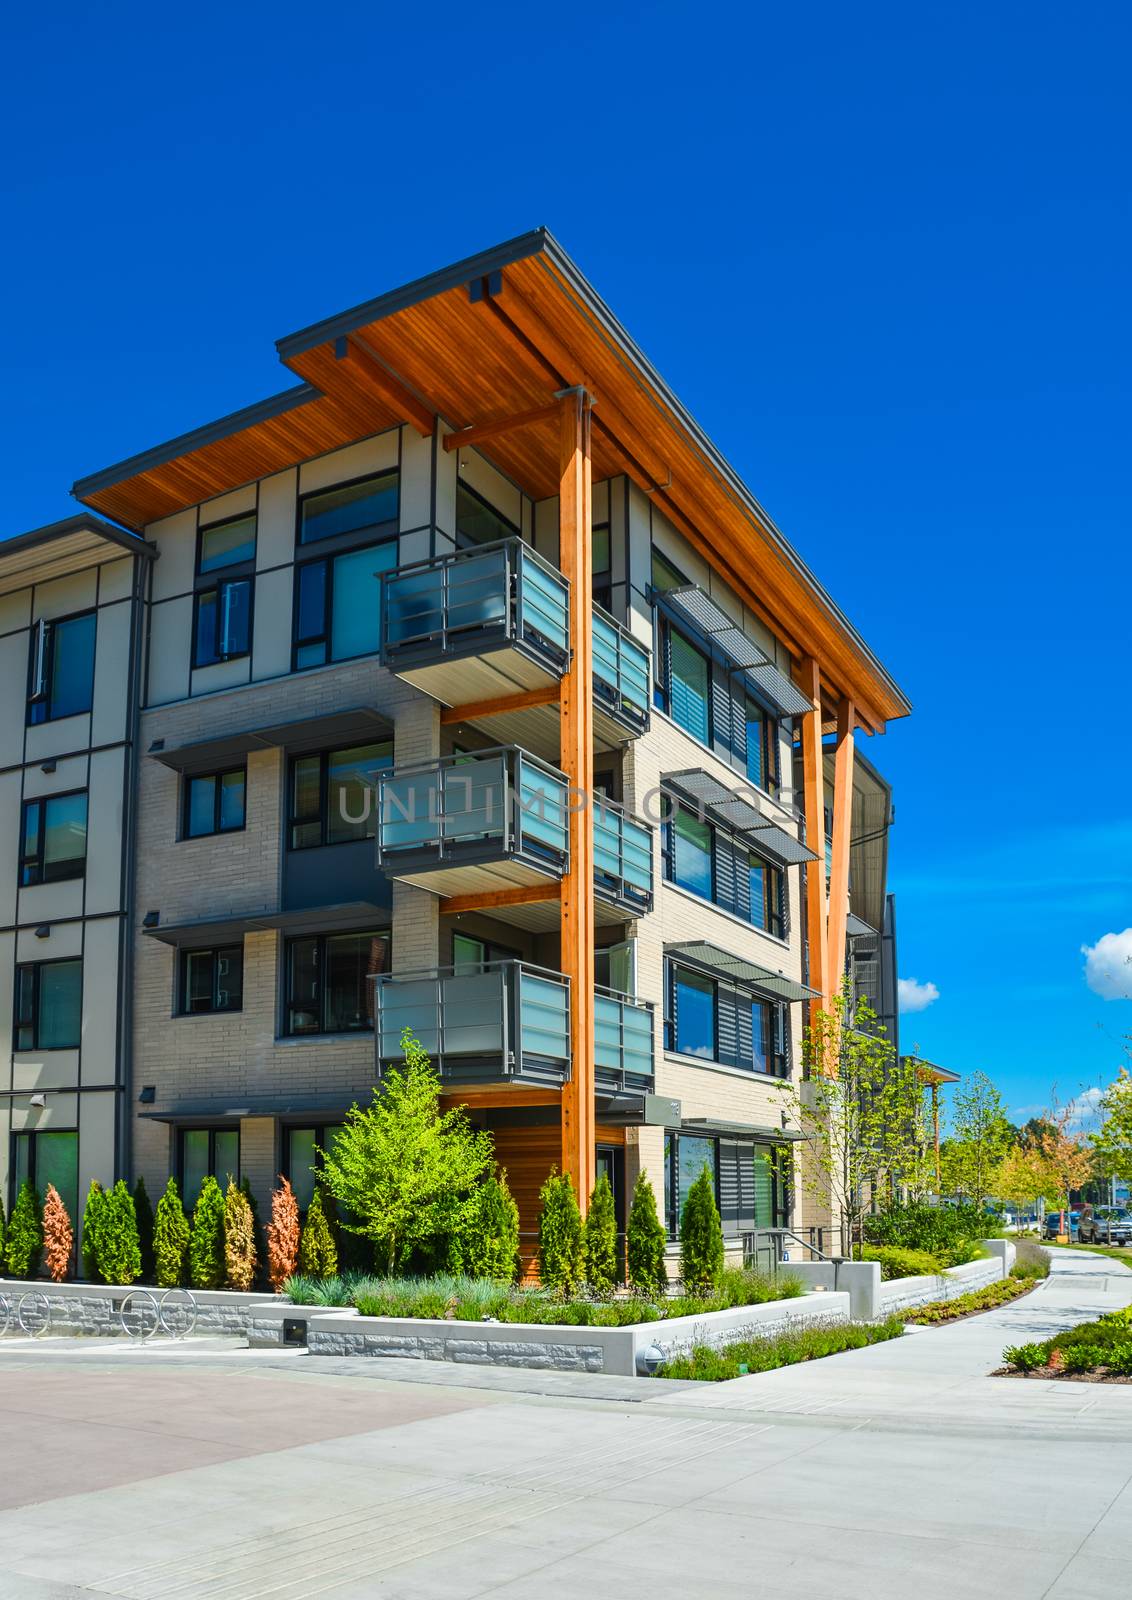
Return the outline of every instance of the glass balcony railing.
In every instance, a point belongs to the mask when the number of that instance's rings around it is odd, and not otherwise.
[[[595,711],[605,711],[619,722],[636,732],[643,732],[648,727],[650,708],[650,652],[607,612],[595,604],[593,611],[593,663]]]
[[[394,671],[455,656],[482,654],[498,646],[522,649],[554,675],[561,675],[569,656],[568,583],[553,567],[517,537],[403,567],[385,577],[383,585],[383,660]]]
[[[654,1082],[654,1010],[651,1004],[629,998],[598,986],[595,990],[595,1080],[598,1088],[614,1092],[625,1089],[651,1090]]]
[[[651,828],[603,797],[596,797],[594,804],[594,838],[595,888],[597,892],[641,914],[650,910],[653,899],[653,834]]]
[[[455,867],[463,863],[520,860],[541,871],[561,872],[568,866],[568,784],[563,774],[515,746],[446,758],[424,765],[377,774],[377,864],[394,874],[408,864],[417,869]]]

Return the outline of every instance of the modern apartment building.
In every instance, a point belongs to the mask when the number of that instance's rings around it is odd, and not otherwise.
[[[41,953],[40,922],[68,959],[83,956],[82,1054],[12,1055],[13,1173],[29,1170],[20,1135],[79,1129],[77,1180],[143,1172],[152,1190],[176,1172],[191,1195],[205,1173],[247,1175],[262,1201],[280,1171],[309,1196],[313,1153],[399,1053],[405,1026],[431,1051],[447,1097],[492,1131],[532,1248],[539,1187],[553,1165],[574,1175],[583,1197],[604,1170],[622,1208],[638,1170],[648,1171],[673,1232],[683,1195],[706,1161],[714,1172],[728,1238],[805,1211],[770,1157],[794,1135],[782,1086],[800,1079],[805,1011],[836,989],[854,941],[882,934],[888,790],[854,745],[910,708],[882,666],[554,240],[540,230],[279,341],[279,357],[299,382],[278,395],[78,482],[82,528],[107,551],[45,612],[47,581],[33,570],[4,627],[13,674],[36,673],[36,619],[99,606],[93,720],[98,721],[102,652],[120,625],[103,619],[102,590],[129,611],[122,679],[112,699],[120,751],[113,903],[70,885],[22,887],[6,920],[13,989]],[[20,804],[46,793],[43,728],[10,705],[2,820],[16,857]],[[97,1040],[128,1116],[88,1160],[88,1036]],[[66,1075],[70,1094],[35,1110],[19,1098],[36,1074]],[[101,760],[112,730],[83,726],[66,759]],[[116,920],[113,1001],[97,939],[93,917]],[[49,530],[25,540],[24,560],[51,561]]]

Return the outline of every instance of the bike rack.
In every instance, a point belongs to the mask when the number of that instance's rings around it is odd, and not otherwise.
[[[7,1293],[0,1293],[0,1338],[6,1335],[10,1329],[13,1317],[13,1305]]]
[[[161,1328],[160,1309],[157,1299],[148,1289],[132,1290],[118,1305],[118,1321],[123,1332],[130,1338],[145,1341],[157,1335]],[[146,1326],[143,1308],[147,1308],[151,1314],[151,1322]],[[131,1307],[131,1302],[137,1302],[136,1309]]]
[[[21,1331],[31,1337],[41,1337],[50,1330],[52,1312],[51,1303],[42,1291],[30,1291],[22,1294],[17,1307],[17,1319]],[[35,1317],[31,1316],[31,1326],[27,1319],[37,1306],[42,1307],[42,1320],[37,1327]]]
[[[174,1288],[169,1290],[162,1296],[158,1309],[159,1324],[169,1338],[176,1340],[187,1339],[195,1330],[198,1314],[197,1302],[191,1292],[185,1289]]]

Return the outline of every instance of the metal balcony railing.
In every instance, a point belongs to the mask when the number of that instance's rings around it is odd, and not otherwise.
[[[601,706],[619,721],[638,733],[648,727],[650,712],[650,654],[648,649],[601,607],[595,604],[593,608],[593,666],[595,706]]]
[[[593,818],[594,832],[595,887],[599,893],[641,914],[650,910],[653,900],[653,831],[649,825],[632,816],[604,797],[595,796]]]
[[[522,646],[554,673],[562,674],[569,656],[568,582],[547,562],[517,537],[405,566],[385,577],[383,584],[383,660],[392,670],[453,655],[476,654],[495,644]]]
[[[560,872],[568,867],[568,785],[563,773],[516,747],[510,745],[377,774],[377,864],[394,874],[407,861],[416,867],[457,865],[462,862],[521,858],[542,869]]]

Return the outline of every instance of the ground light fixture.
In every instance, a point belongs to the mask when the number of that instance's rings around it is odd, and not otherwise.
[[[655,1375],[665,1358],[664,1352],[655,1342],[638,1352],[636,1361],[637,1369],[640,1375],[651,1377]]]

